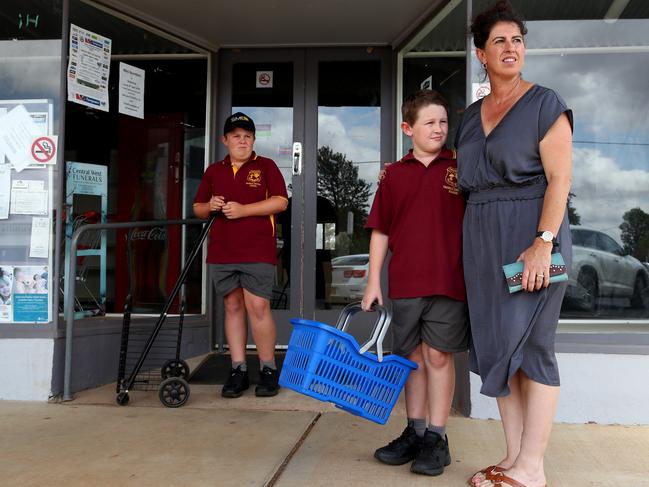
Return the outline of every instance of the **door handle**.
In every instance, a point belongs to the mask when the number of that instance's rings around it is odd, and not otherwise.
[[[293,164],[292,171],[293,175],[300,175],[302,172],[302,144],[299,142],[293,142],[293,148],[292,152],[293,156]]]

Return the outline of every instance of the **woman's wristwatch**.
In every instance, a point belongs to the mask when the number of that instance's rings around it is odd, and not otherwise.
[[[545,230],[547,231],[540,231],[536,233],[536,237],[540,238],[542,240],[547,243],[551,243],[553,247],[559,246],[558,245],[557,240],[553,233],[549,231]]]

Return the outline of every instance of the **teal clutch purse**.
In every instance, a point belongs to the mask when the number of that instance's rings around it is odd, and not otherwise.
[[[503,266],[503,269],[508,287],[510,293],[514,293],[522,290],[523,261],[520,261],[509,264]],[[550,276],[550,283],[560,282],[568,280],[568,277],[564,260],[560,253],[555,253],[551,255]]]

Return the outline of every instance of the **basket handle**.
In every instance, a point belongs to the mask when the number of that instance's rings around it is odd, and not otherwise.
[[[389,327],[391,320],[391,314],[389,310],[383,306],[376,304],[373,305],[373,311],[377,311],[379,315],[375,323],[369,340],[362,345],[359,352],[364,353],[370,349],[375,343],[378,360],[381,362],[383,358],[383,340]],[[336,323],[336,328],[342,331],[345,331],[353,315],[362,310],[361,302],[355,302],[344,307]]]

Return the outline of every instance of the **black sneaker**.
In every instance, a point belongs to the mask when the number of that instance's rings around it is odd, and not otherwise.
[[[249,378],[247,370],[246,371],[242,371],[240,366],[235,369],[231,369],[230,375],[223,387],[221,393],[222,396],[228,398],[239,398],[243,393],[243,391],[249,389]]]
[[[450,465],[451,461],[447,436],[443,440],[440,435],[434,432],[427,430],[423,439],[420,450],[411,466],[411,472],[434,476],[441,475],[444,471],[444,467]]]
[[[280,387],[278,383],[279,377],[278,371],[265,365],[259,374],[259,382],[255,389],[255,395],[259,397],[271,397],[277,395]]]
[[[402,465],[414,459],[417,455],[419,451],[422,439],[417,436],[414,428],[407,426],[399,437],[383,447],[376,450],[374,456],[377,460],[390,465]]]

